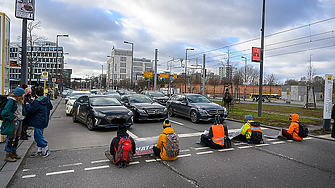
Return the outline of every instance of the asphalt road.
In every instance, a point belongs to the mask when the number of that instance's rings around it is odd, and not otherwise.
[[[128,168],[118,169],[105,158],[104,151],[109,148],[110,141],[116,134],[116,129],[104,129],[90,132],[82,123],[73,123],[71,117],[65,115],[65,104],[61,102],[52,117],[49,126],[45,131],[45,136],[49,143],[51,154],[48,158],[32,158],[26,157],[13,178],[9,187],[15,188],[20,187],[335,187],[335,151],[334,142],[310,137],[301,142],[273,139],[265,139],[265,144],[259,145],[249,145],[245,143],[233,142],[233,149],[215,150],[194,143],[199,139],[199,134],[210,127],[211,123],[192,124],[189,119],[178,117],[171,117],[172,126],[179,135],[183,135],[180,139],[180,155],[177,160],[170,162],[157,161],[155,157],[147,156],[136,157]],[[129,130],[134,136],[139,138],[155,136],[162,132],[162,122],[144,122],[134,124]],[[229,131],[235,131],[241,127],[241,123],[226,121]],[[263,128],[264,134],[272,135],[277,134],[278,130]],[[37,146],[31,146],[29,153],[37,151]]]

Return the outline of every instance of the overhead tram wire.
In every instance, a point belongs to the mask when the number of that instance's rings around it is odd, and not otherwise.
[[[332,17],[327,19],[315,22],[301,26],[289,29],[275,33],[267,35],[264,37],[268,37],[280,34],[302,28],[317,24],[328,21],[335,19],[335,17]],[[238,45],[254,41],[260,39],[260,37],[252,39],[245,41],[244,41],[230,45],[223,47],[218,48],[194,54],[189,55],[189,57],[191,57],[197,55],[206,53],[219,50]]]

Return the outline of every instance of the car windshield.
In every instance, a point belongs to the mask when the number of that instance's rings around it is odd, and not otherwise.
[[[188,97],[188,101],[191,103],[211,103],[211,101],[210,101],[205,97],[201,95],[189,95]]]
[[[89,93],[72,93],[70,97],[70,99],[77,99],[82,96],[89,95],[91,94]]]
[[[158,92],[152,92],[154,93],[150,93],[148,94],[152,97],[162,97],[166,96],[162,93]]]
[[[149,97],[145,96],[132,96],[130,97],[129,98],[131,103],[153,103],[153,102]]]
[[[116,98],[108,97],[92,97],[90,100],[91,106],[121,106],[121,104]]]
[[[128,94],[126,95],[131,94],[136,94],[136,92],[125,92],[125,94]]]

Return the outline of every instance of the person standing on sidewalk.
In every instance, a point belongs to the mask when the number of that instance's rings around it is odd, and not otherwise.
[[[21,136],[21,140],[28,140],[28,137],[32,137],[31,136],[27,134],[27,130],[30,125],[29,122],[29,116],[27,116],[24,120],[22,126]],[[27,103],[31,104],[33,101],[31,93],[31,88],[27,88],[25,89],[24,104],[26,110],[26,103]]]
[[[18,142],[20,138],[22,126],[22,122],[25,118],[26,117],[26,113],[24,105],[24,99],[25,91],[21,88],[16,88],[13,95],[12,93],[8,98],[8,100],[5,107],[2,111],[1,115],[3,119],[2,127],[8,127],[10,128],[6,130],[13,130],[6,134],[8,135],[7,136],[5,148],[6,154],[5,161],[10,162],[16,162],[16,159],[20,159],[21,157],[17,155],[16,150],[17,150]]]
[[[48,147],[48,143],[45,139],[43,135],[44,129],[48,126],[50,111],[53,107],[49,99],[45,97],[44,96],[44,88],[39,86],[35,88],[35,91],[37,99],[32,102],[32,104],[26,103],[27,109],[27,113],[30,117],[30,122],[31,124],[34,128],[34,139],[36,143],[38,148],[37,152],[31,155],[31,157],[37,157],[41,156],[43,157],[47,157],[50,155],[50,151]],[[44,152],[42,155],[42,150],[44,147]]]

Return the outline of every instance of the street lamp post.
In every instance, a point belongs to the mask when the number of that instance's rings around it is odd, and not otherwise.
[[[190,49],[186,49],[186,53],[185,64],[185,92],[186,94],[187,84],[187,51],[190,50],[194,50],[194,48],[188,48]]]
[[[245,59],[245,74],[244,72],[245,76],[245,84],[246,85],[247,82],[246,77],[246,72],[247,62],[247,58],[243,56],[240,57]],[[244,100],[245,102],[246,94],[246,86],[245,86],[244,91]]]
[[[130,42],[126,41],[124,41],[124,43],[129,44],[133,45],[132,46],[132,55],[131,70],[131,80],[130,78],[131,85],[131,89],[133,89],[133,48],[134,44]]]
[[[114,56],[111,56],[107,55],[107,57],[113,58],[112,69],[112,88],[114,91]],[[110,87],[110,62],[107,67],[108,67],[108,72],[107,70],[108,77],[107,75],[108,79],[107,77],[108,81],[108,91]]]
[[[58,80],[57,78],[58,74],[58,69],[57,65],[58,61],[58,37],[68,37],[70,36],[66,34],[64,35],[58,35],[57,33],[56,38],[56,62],[55,64],[56,68],[55,66],[56,74],[56,83]],[[60,75],[60,84],[62,84],[62,80],[62,75]],[[63,59],[61,64],[62,66],[63,61]],[[61,86],[60,88],[62,88],[62,85]]]

